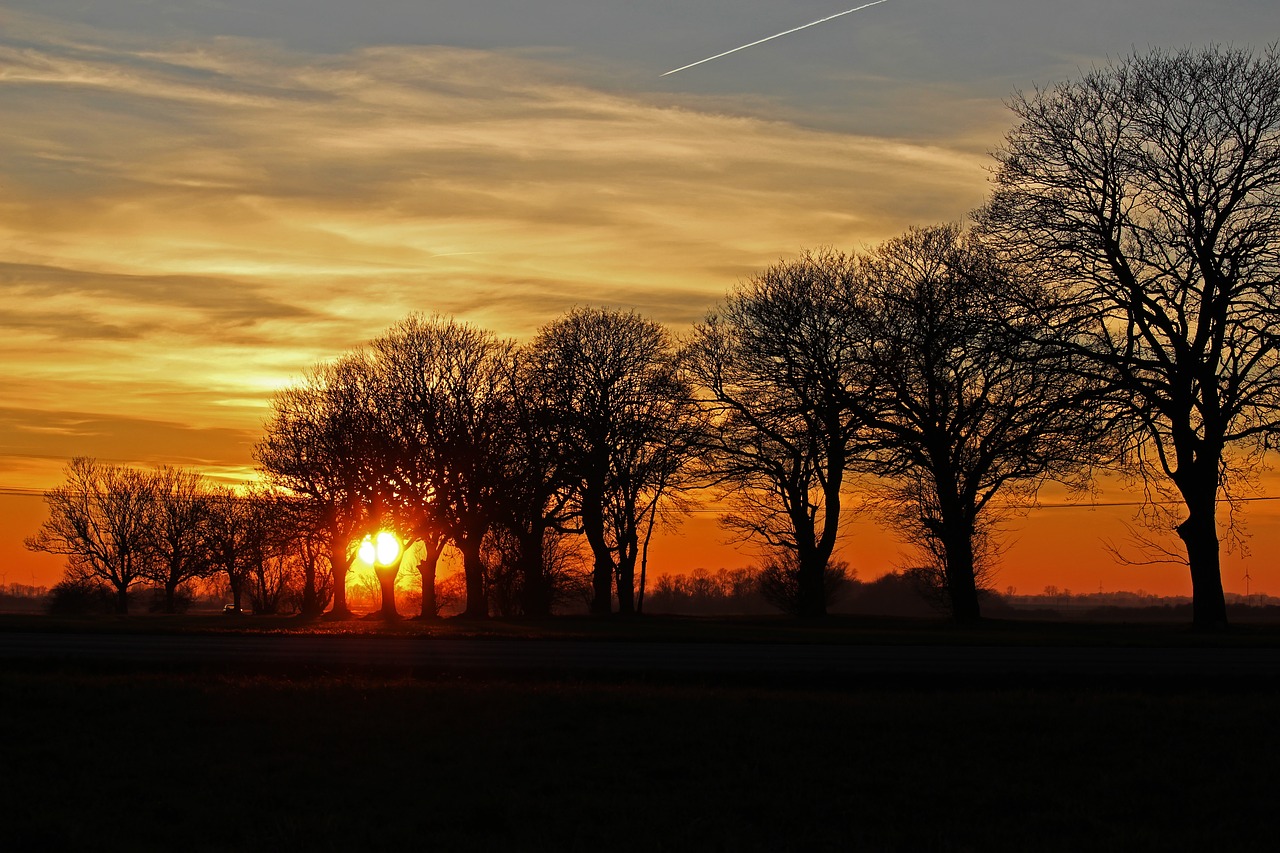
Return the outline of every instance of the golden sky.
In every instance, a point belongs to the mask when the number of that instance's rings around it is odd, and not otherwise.
[[[391,29],[408,7],[386,3],[382,31],[342,16],[342,4],[266,2],[251,14],[239,3],[92,3],[0,3],[0,562],[10,581],[56,581],[61,564],[20,546],[39,524],[40,500],[8,492],[52,487],[73,454],[138,465],[187,464],[231,483],[245,479],[271,394],[311,365],[374,336],[410,311],[443,312],[520,338],[579,303],[633,307],[681,333],[737,281],[806,247],[865,248],[917,224],[960,220],[985,198],[988,155],[1010,123],[1000,98],[1135,44],[1072,36],[1034,51],[1025,41],[995,59],[1002,34],[987,29],[979,55],[957,49],[907,0],[888,2],[786,47],[783,41],[659,81],[661,71],[837,10],[828,2],[691,4],[691,20],[644,45],[658,25],[618,3],[548,2],[523,30],[511,4],[442,2],[449,19],[418,11],[423,33],[399,39]],[[1098,536],[1122,539],[1132,508],[1040,510],[1019,521],[999,585],[1188,591],[1182,568],[1120,569],[1098,549]],[[740,566],[751,557],[720,544],[713,516],[701,514],[655,547],[655,567]],[[899,550],[891,534],[862,518],[851,521],[844,556],[867,578],[894,566]],[[1275,524],[1268,503],[1251,508],[1253,589],[1280,590]],[[1240,26],[1280,23],[1272,6],[1241,2]],[[719,33],[701,29],[727,11],[757,11],[761,22],[736,18]],[[635,38],[602,40],[614,11]],[[1243,591],[1243,564],[1227,564],[1227,589]],[[545,21],[563,8],[562,43]],[[494,38],[484,39],[484,7],[493,6]],[[1083,17],[1065,33],[1096,33]],[[1102,498],[1124,500],[1127,492],[1111,486]]]

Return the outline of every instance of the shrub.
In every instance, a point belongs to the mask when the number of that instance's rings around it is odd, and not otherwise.
[[[47,609],[50,615],[68,616],[99,615],[116,613],[116,595],[107,585],[90,579],[67,579],[56,584],[50,590]]]
[[[761,595],[773,606],[790,615],[799,615],[799,596],[798,567],[790,556],[769,559],[759,571],[759,587]],[[855,573],[843,562],[829,563],[825,568],[823,588],[825,606],[830,607],[844,594]]]

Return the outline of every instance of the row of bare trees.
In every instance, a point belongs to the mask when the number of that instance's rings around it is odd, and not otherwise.
[[[67,556],[66,584],[110,587],[118,613],[128,612],[130,590],[143,582],[163,591],[162,606],[167,613],[181,610],[183,590],[196,579],[220,578],[231,592],[236,611],[247,598],[256,612],[273,613],[285,608],[319,613],[327,603],[330,589],[329,571],[312,536],[305,504],[281,493],[257,489],[242,495],[210,484],[198,472],[168,466],[147,470],[103,463],[81,456],[67,466],[65,483],[45,494],[50,517],[26,543],[29,549]]]
[[[257,458],[270,480],[304,506],[334,572],[334,614],[346,615],[345,576],[360,538],[386,528],[421,546],[424,597],[430,598],[440,551],[450,543],[463,555],[468,617],[486,616],[495,571],[512,580],[520,612],[544,616],[553,606],[562,537],[581,534],[591,552],[592,612],[641,608],[649,535],[700,485],[728,507],[725,526],[768,550],[795,590],[795,613],[819,616],[851,484],[921,549],[921,563],[960,620],[979,617],[981,580],[998,550],[997,524],[1004,509],[1030,505],[1047,479],[1086,489],[1099,465],[1122,470],[1145,484],[1150,520],[1180,536],[1193,583],[1196,625],[1215,628],[1227,622],[1219,565],[1218,501],[1238,498],[1280,430],[1280,57],[1274,46],[1261,55],[1221,48],[1138,55],[1011,101],[1019,121],[997,153],[993,193],[969,233],[953,225],[914,229],[865,253],[809,252],[743,281],[681,342],[635,312],[580,307],[551,323],[525,346],[449,318],[412,315],[370,344],[316,368],[277,397]],[[174,507],[169,540],[150,531],[150,571],[185,572],[182,508]],[[77,554],[115,578],[137,570],[121,557]],[[50,550],[73,534],[49,527],[32,546]]]
[[[335,577],[335,615],[345,615],[344,575],[357,541],[385,528],[426,550],[418,565],[429,597],[441,549],[451,543],[461,554],[467,585],[466,616],[488,616],[495,572],[515,580],[520,613],[546,616],[556,596],[547,543],[580,533],[591,553],[592,613],[630,613],[642,607],[647,541],[664,513],[678,513],[693,487],[708,489],[727,507],[726,526],[767,549],[779,587],[794,591],[786,608],[804,616],[825,614],[844,498],[854,475],[924,554],[958,619],[979,617],[979,578],[989,551],[994,498],[1026,504],[1044,479],[1081,480],[1101,453],[1107,420],[1061,346],[1039,337],[1047,293],[1016,286],[994,252],[954,226],[917,229],[864,254],[812,253],[777,265],[742,284],[679,344],[658,325],[628,311],[580,308],[547,325],[524,347],[450,318],[411,316],[368,345],[312,370],[303,381],[279,394],[257,457],[276,484],[305,499],[323,522]]]
[[[582,533],[592,553],[592,612],[609,613],[615,596],[622,613],[635,609],[637,563],[642,574],[647,541],[666,504],[675,503],[694,451],[702,415],[680,370],[670,336],[662,327],[631,312],[581,308],[549,325],[526,347],[449,318],[412,315],[366,346],[313,369],[302,382],[280,393],[257,454],[261,466],[277,484],[307,499],[322,520],[335,576],[334,614],[345,615],[344,576],[353,555],[350,544],[378,530],[392,530],[405,542],[421,542],[425,555],[417,562],[427,596],[434,587],[437,560],[447,543],[461,554],[467,589],[466,617],[487,617],[492,576],[499,570],[517,578],[519,609],[526,616],[548,615],[555,601],[559,536]]]
[[[1181,538],[1182,554],[1161,547],[1154,559],[1181,561],[1190,570],[1196,626],[1211,629],[1227,624],[1220,568],[1219,501],[1236,511],[1280,432],[1280,47],[1257,54],[1229,47],[1137,54],[1069,81],[1011,99],[1018,122],[995,155],[994,191],[967,238],[950,229],[919,230],[857,258],[828,254],[777,267],[739,289],[695,336],[703,357],[693,362],[719,410],[721,476],[749,510],[730,523],[791,550],[815,611],[819,572],[830,556],[851,439],[860,461],[889,483],[887,505],[930,556],[957,617],[978,615],[973,579],[991,550],[993,500],[1027,501],[1046,477],[1085,485],[1089,468],[1102,463],[1141,481],[1147,498],[1146,521]]]
[[[796,574],[797,612],[805,616],[825,613],[825,574],[831,563],[851,474],[865,498],[919,550],[958,619],[977,619],[983,561],[992,558],[993,524],[1003,507],[1028,504],[1046,478],[1082,485],[1105,449],[1106,411],[1088,402],[1097,392],[1078,378],[1058,348],[1041,339],[1035,310],[1046,310],[1047,294],[1011,287],[1010,272],[993,251],[952,225],[916,230],[857,256],[825,251],[782,263],[736,288],[719,311],[698,326],[686,350],[687,363],[699,382],[710,417],[708,473],[735,510],[725,518],[726,525],[788,554]]]

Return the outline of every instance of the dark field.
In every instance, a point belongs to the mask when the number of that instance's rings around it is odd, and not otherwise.
[[[455,675],[247,668],[0,664],[0,797],[4,818],[0,850],[867,850],[871,851],[1102,850],[1275,850],[1275,784],[1280,756],[1280,687],[1268,679],[1103,681],[913,684],[901,679],[779,681],[698,677]],[[991,626],[978,630],[983,643],[1002,631],[1017,639],[1087,635],[1091,626]],[[767,622],[670,624],[663,630],[716,637],[766,630]],[[450,626],[444,630],[568,636],[590,627],[556,626]],[[1136,630],[1142,642],[1199,642],[1181,628]],[[973,641],[969,632],[921,624],[922,642]],[[894,642],[905,642],[912,625],[865,627],[853,642],[871,642],[881,630]],[[1274,631],[1260,628],[1219,642],[1272,645]],[[856,626],[838,622],[812,629],[825,641]],[[1122,629],[1097,629],[1098,635],[1123,644]],[[627,626],[603,626],[595,632],[627,636]],[[802,642],[807,629],[785,627],[781,633]]]

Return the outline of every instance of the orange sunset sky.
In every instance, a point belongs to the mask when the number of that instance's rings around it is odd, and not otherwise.
[[[210,0],[206,2],[25,0],[0,3],[0,566],[4,582],[51,584],[61,576],[61,561],[22,548],[45,514],[39,491],[54,486],[74,454],[127,464],[192,466],[232,484],[253,477],[252,453],[274,391],[297,378],[306,367],[371,338],[411,311],[443,312],[521,339],[575,304],[632,307],[682,334],[737,281],[806,247],[867,248],[912,226],[961,220],[984,200],[990,156],[1012,121],[1001,99],[1136,49],[1218,43],[1260,47],[1280,33],[1280,7],[1272,0],[1041,3],[1024,0],[896,0],[671,76],[661,72],[847,8],[838,0],[711,0],[649,5],[610,0],[365,0]],[[1093,507],[1064,507],[1060,492],[1043,494],[1044,507],[1012,520],[997,587],[1191,592],[1184,567],[1116,565],[1102,543],[1124,544],[1138,495],[1119,481],[1105,481]],[[1249,552],[1224,556],[1224,586],[1231,591],[1280,592],[1280,503],[1260,499],[1243,510]],[[746,565],[755,554],[726,545],[710,509],[654,543],[650,567],[659,572]],[[852,514],[839,553],[866,580],[902,564],[901,545],[870,516]],[[1277,476],[1263,470],[1253,497],[1280,497]]]

